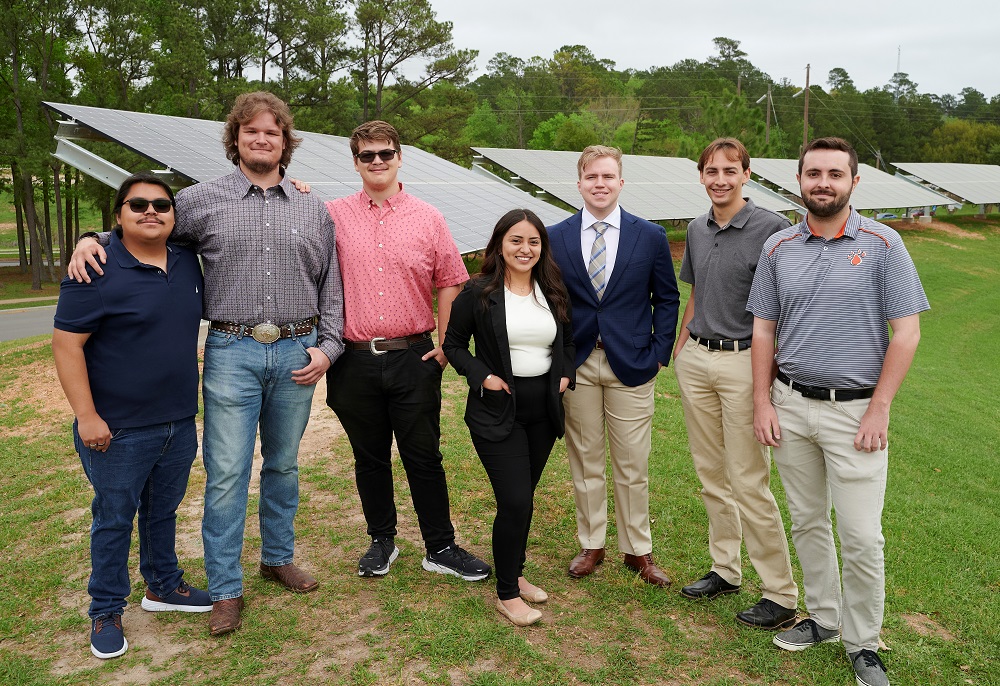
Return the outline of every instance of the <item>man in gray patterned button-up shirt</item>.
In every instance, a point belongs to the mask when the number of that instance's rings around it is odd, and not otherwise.
[[[289,107],[270,93],[258,92],[239,96],[226,122],[223,143],[236,168],[232,174],[182,190],[177,195],[177,222],[172,239],[193,244],[202,256],[205,272],[204,312],[212,322],[206,343],[203,384],[205,415],[203,450],[207,476],[203,530],[206,569],[213,606],[209,624],[212,635],[226,634],[240,627],[243,602],[241,555],[255,439],[259,425],[263,461],[260,482],[261,575],[297,592],[315,591],[319,582],[293,564],[294,518],[298,504],[297,451],[309,417],[315,384],[343,351],[343,294],[332,219],[317,196],[297,193],[283,172],[300,140],[294,135]],[[104,254],[95,242],[84,240],[74,254],[70,274],[87,281],[87,263],[100,275]]]

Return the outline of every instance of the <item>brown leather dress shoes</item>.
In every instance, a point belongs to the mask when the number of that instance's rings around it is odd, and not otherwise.
[[[306,593],[316,590],[319,584],[317,580],[310,575],[293,564],[278,566],[270,566],[260,563],[260,573],[263,578],[275,581],[295,593]]]
[[[596,566],[601,564],[605,558],[605,548],[599,549],[583,549],[574,557],[569,566],[568,571],[569,576],[575,578],[581,578],[589,575],[593,573]]]
[[[653,561],[651,553],[639,556],[624,554],[624,562],[625,566],[637,573],[644,582],[661,587],[667,587],[671,585],[671,581],[656,565]]]
[[[233,632],[241,627],[241,613],[244,606],[244,598],[240,597],[232,598],[213,602],[209,623],[210,635],[219,636]]]

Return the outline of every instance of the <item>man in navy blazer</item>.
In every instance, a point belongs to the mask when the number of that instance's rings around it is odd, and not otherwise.
[[[656,374],[670,362],[678,313],[679,299],[668,241],[662,227],[621,210],[617,201],[624,183],[621,174],[621,150],[604,146],[589,146],[578,160],[578,187],[584,201],[584,210],[548,229],[553,255],[560,267],[572,303],[577,373],[577,388],[564,397],[567,451],[574,483],[580,552],[569,565],[569,576],[577,578],[589,575],[605,558],[607,507],[605,443],[610,444],[619,549],[624,555],[624,563],[648,583],[665,587],[671,580],[653,563],[648,505],[648,470]]]

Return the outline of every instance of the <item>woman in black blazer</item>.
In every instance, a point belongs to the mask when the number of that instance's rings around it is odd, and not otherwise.
[[[465,415],[474,445],[490,479],[498,503],[493,529],[493,550],[497,584],[497,610],[518,627],[537,623],[543,614],[523,602],[545,602],[547,594],[524,578],[525,551],[533,507],[533,495],[555,440],[565,432],[561,395],[575,380],[574,354],[569,299],[558,267],[552,258],[544,225],[532,211],[512,209],[499,220],[485,250],[481,273],[473,278],[454,301],[443,347],[446,356],[470,386]],[[470,352],[470,338],[475,340],[475,355]]]

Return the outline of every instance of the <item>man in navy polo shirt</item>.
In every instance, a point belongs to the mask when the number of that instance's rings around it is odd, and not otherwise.
[[[175,552],[176,510],[183,498],[197,447],[195,424],[198,382],[197,341],[202,309],[202,274],[194,252],[166,242],[174,226],[173,195],[164,182],[149,173],[130,176],[120,187],[113,207],[120,227],[110,235],[103,278],[81,283],[67,277],[62,283],[51,344],[60,381],[76,417],[73,428],[75,446],[93,490],[91,542],[92,573],[89,582],[92,653],[99,658],[115,658],[128,650],[121,619],[129,592],[128,558],[133,520],[138,510],[140,570],[148,586],[141,607],[150,611],[209,612],[212,608],[210,595],[185,583]]]
[[[805,146],[800,157],[797,176],[808,213],[804,221],[769,238],[761,253],[747,307],[754,315],[752,358],[754,385],[754,429],[757,440],[772,447],[792,518],[792,536],[802,568],[808,618],[774,637],[774,643],[784,650],[801,651],[817,644],[843,640],[860,686],[889,686],[886,669],[877,653],[884,608],[884,541],[881,524],[887,473],[887,437],[890,405],[911,364],[920,337],[919,313],[930,308],[913,263],[896,231],[858,214],[849,204],[852,191],[859,181],[857,154],[843,138],[818,138]],[[831,502],[836,515],[844,570],[840,575],[830,516]]]

